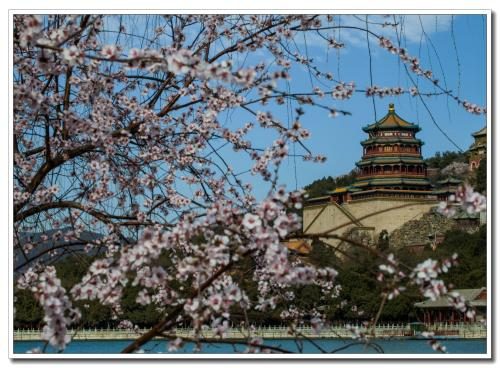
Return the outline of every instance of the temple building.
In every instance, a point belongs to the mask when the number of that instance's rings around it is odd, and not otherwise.
[[[353,187],[363,189],[352,193],[353,199],[362,197],[373,196],[396,195],[426,196],[430,194],[431,186],[427,176],[427,168],[422,157],[421,149],[423,142],[416,138],[416,133],[420,131],[420,127],[406,121],[396,114],[394,105],[390,103],[387,115],[377,122],[362,128],[368,135],[368,139],[362,142],[363,150],[362,160],[356,164],[359,169],[359,174]]]
[[[421,130],[419,126],[403,119],[396,113],[394,104],[390,104],[388,112],[381,120],[362,128],[368,135],[367,139],[361,142],[363,149],[362,159],[356,163],[358,170],[357,181],[348,188],[337,188],[332,194],[338,203],[372,197],[390,197],[435,199],[430,182],[427,176],[427,167],[422,157],[421,147],[424,143],[415,136]]]
[[[369,135],[361,142],[362,150],[361,160],[356,163],[357,169],[356,180],[352,185],[335,189],[324,196],[310,199],[303,209],[303,233],[308,234],[329,234],[344,237],[354,238],[367,243],[374,243],[382,229],[390,233],[407,222],[420,217],[438,204],[438,196],[434,191],[428,177],[427,167],[422,157],[423,142],[415,136],[421,130],[419,126],[404,119],[397,114],[394,105],[390,104],[387,114],[379,120],[364,127],[363,131]],[[346,244],[332,237],[324,237],[323,241],[340,250]]]
[[[434,192],[437,196],[439,200],[444,201],[448,199],[450,195],[455,194],[458,188],[462,183],[462,180],[457,179],[452,177],[446,177],[448,178],[437,181],[439,188],[434,190]]]
[[[323,196],[309,199],[303,209],[303,233],[307,235],[318,235],[318,239],[332,246],[342,254],[349,246],[349,242],[341,239],[351,239],[368,244],[376,244],[380,235],[384,231],[391,235],[394,231],[410,221],[417,221],[427,214],[434,213],[439,203],[449,198],[461,183],[458,179],[450,177],[435,182],[436,188],[431,183],[428,169],[422,155],[423,142],[417,137],[417,133],[421,130],[419,126],[404,119],[397,114],[394,105],[390,104],[386,115],[376,122],[363,127],[363,131],[368,135],[361,143],[362,149],[361,158],[357,163],[356,177],[352,185],[334,188]],[[486,155],[486,127],[473,135],[476,141],[471,147],[470,152],[471,165],[478,166],[480,159]],[[479,218],[479,214],[470,215],[460,210],[453,218],[460,227],[476,227],[484,221]],[[427,240],[417,245],[437,244],[434,235],[432,241]]]
[[[471,171],[479,167],[480,161],[486,157],[487,151],[487,130],[486,126],[478,131],[472,134],[474,139],[474,143],[470,147],[468,151],[469,164],[469,168]]]

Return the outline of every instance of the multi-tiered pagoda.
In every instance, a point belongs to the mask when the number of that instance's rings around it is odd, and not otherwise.
[[[423,144],[421,140],[416,138],[416,133],[420,131],[420,127],[405,120],[396,114],[394,104],[390,104],[388,113],[380,120],[363,128],[369,138],[361,142],[363,149],[362,160],[356,163],[359,171],[357,179],[352,188],[352,200],[374,196],[402,196],[407,198],[422,197],[428,197],[431,193],[431,185],[427,175],[427,168],[422,156],[421,148]]]
[[[431,184],[427,176],[427,168],[422,156],[421,148],[424,143],[416,137],[416,133],[420,131],[420,127],[401,118],[395,111],[394,104],[390,104],[388,113],[380,120],[363,128],[369,138],[361,142],[363,149],[362,159],[356,163],[358,170],[358,174],[355,183],[349,187],[339,188],[329,193],[334,201],[338,203],[366,198],[381,197],[412,198],[436,200],[436,197],[432,190]]]
[[[479,167],[480,161],[486,157],[487,145],[487,126],[478,131],[472,134],[475,140],[467,152],[469,160],[469,167],[471,171]]]

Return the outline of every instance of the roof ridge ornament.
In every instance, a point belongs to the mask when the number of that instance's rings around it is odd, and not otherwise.
[[[395,108],[394,103],[390,103],[389,106],[389,113],[395,113]]]

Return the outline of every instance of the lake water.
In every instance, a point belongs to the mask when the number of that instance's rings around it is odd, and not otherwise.
[[[78,340],[70,343],[63,354],[109,354],[118,353],[132,341],[125,340],[100,340],[86,341]],[[391,354],[424,354],[441,353],[433,351],[428,342],[424,340],[398,339],[399,340],[376,339],[372,341],[386,353]],[[348,354],[380,354],[375,348],[359,344],[350,346],[354,340],[344,339],[318,339],[313,342],[328,352],[334,349],[345,348],[337,353]],[[442,345],[446,346],[448,354],[486,354],[486,339],[448,339],[450,340],[439,340]],[[202,346],[202,353],[209,354],[235,354],[244,352],[246,346],[237,344],[205,343]],[[288,351],[299,353],[301,349],[294,340],[265,339],[263,344],[279,347]],[[31,349],[45,346],[42,341],[15,341],[14,346],[14,353],[21,354]],[[150,342],[143,346],[144,353],[167,353],[167,342],[157,340]],[[321,353],[320,349],[310,342],[303,341],[302,352],[310,354]],[[193,353],[194,343],[187,343],[175,353],[180,354]],[[55,353],[53,349],[48,348],[46,352]]]

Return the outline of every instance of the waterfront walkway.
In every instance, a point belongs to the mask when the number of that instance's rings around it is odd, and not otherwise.
[[[457,324],[437,324],[425,326],[427,331],[434,332],[435,336],[454,338],[486,338],[487,334],[486,326],[481,323],[459,323]],[[148,329],[129,330],[123,329],[82,329],[80,330],[71,330],[70,334],[74,340],[132,340],[145,333]],[[300,327],[296,329],[297,335],[309,338],[352,338],[354,328],[363,333],[367,333],[363,326],[353,326],[349,329],[344,325],[339,325],[326,328],[317,333],[310,327]],[[375,336],[379,338],[410,338],[420,334],[414,331],[411,325],[382,324],[376,326]],[[296,338],[290,335],[287,326],[265,326],[255,328],[253,335],[269,339],[277,339]],[[19,329],[14,331],[14,341],[29,341],[40,340],[41,331],[36,329]],[[235,328],[230,328],[226,335],[226,339],[246,339],[249,335],[248,331]],[[193,330],[189,328],[177,328],[173,334],[183,338],[193,338]],[[211,329],[203,330],[203,337],[207,339],[214,339],[218,338]]]

